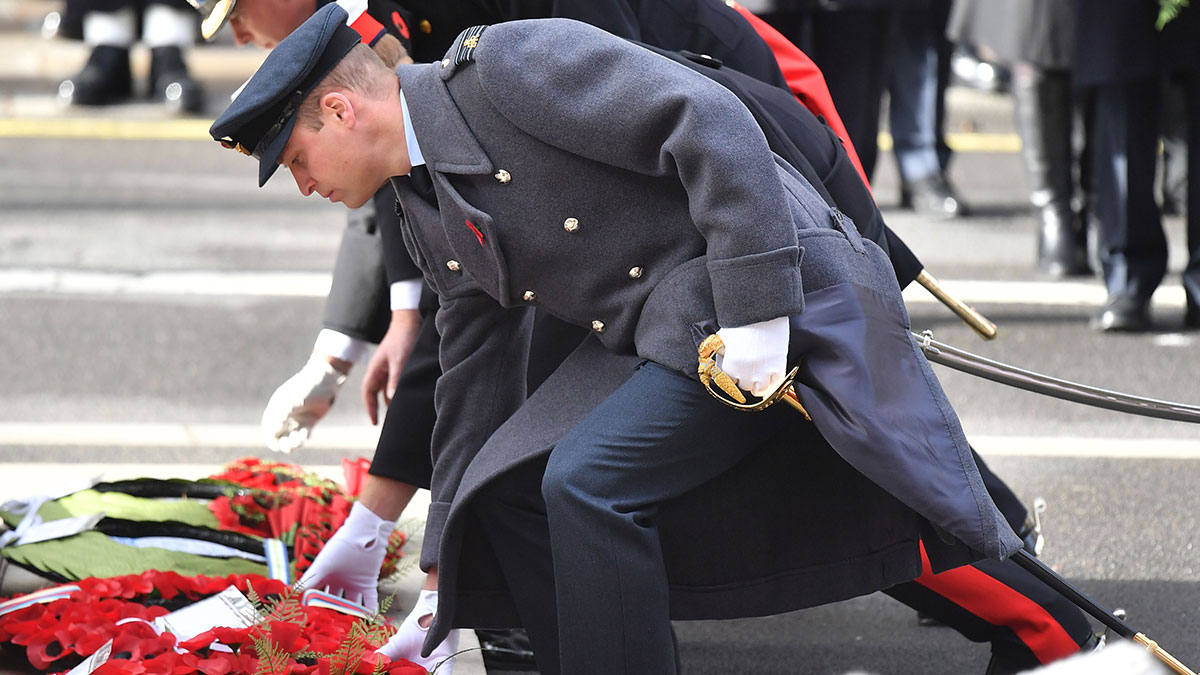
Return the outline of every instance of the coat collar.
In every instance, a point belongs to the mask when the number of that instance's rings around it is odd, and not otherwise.
[[[406,96],[414,130],[418,132],[422,151],[430,169],[437,172],[463,174],[488,174],[493,172],[493,165],[464,121],[449,93],[446,82],[441,76],[441,63],[397,66],[396,72]]]

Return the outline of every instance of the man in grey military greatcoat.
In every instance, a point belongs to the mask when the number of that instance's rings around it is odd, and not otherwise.
[[[213,136],[260,159],[260,185],[282,164],[289,167],[301,191],[357,207],[390,175],[404,212],[403,238],[439,297],[442,375],[437,385],[432,499],[421,566],[436,570],[441,596],[425,648],[432,648],[452,625],[504,625],[518,618],[528,629],[543,673],[675,673],[670,618],[715,618],[782,611],[871,592],[918,576],[923,544],[935,571],[981,557],[1004,558],[1021,545],[982,487],[956,416],[910,335],[895,279],[885,256],[793,169],[773,155],[755,121],[734,95],[705,77],[636,46],[569,19],[519,22],[466,30],[441,63],[398,67],[394,74],[363,50],[331,4],[280,44],[212,129]],[[813,423],[782,407],[746,415],[714,401],[695,378],[697,341],[713,331],[726,343],[723,367],[743,388],[761,394],[798,364],[796,387]],[[524,390],[530,311],[534,306],[595,333],[526,403]],[[699,550],[680,535],[702,517],[706,529],[732,520],[741,526],[731,551]],[[465,536],[483,521],[483,537]]]

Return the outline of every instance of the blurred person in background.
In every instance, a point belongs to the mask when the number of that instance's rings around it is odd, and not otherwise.
[[[882,95],[887,85],[892,66],[897,9],[926,6],[929,0],[847,0],[833,4],[822,0],[751,0],[742,4],[772,26],[808,55],[824,75],[834,104],[845,126],[851,144],[857,153],[867,179],[871,179],[878,156],[878,141]]]
[[[181,0],[70,0],[59,17],[60,34],[66,37],[80,37],[91,49],[88,60],[80,72],[60,83],[57,98],[66,105],[103,106],[128,100],[135,95],[130,58],[131,47],[140,40],[150,51],[150,72],[144,96],[160,101],[172,112],[197,113],[204,107],[204,89],[190,74],[184,57],[195,41],[197,24],[195,13]]]
[[[1168,76],[1183,88],[1183,118],[1188,138],[1195,139],[1200,122],[1200,19],[1195,8],[1185,8],[1160,30],[1156,25],[1159,3],[1134,3],[1127,0],[1075,0],[1076,41],[1073,76],[1076,86],[1087,88],[1095,97],[1094,161],[1099,258],[1108,294],[1107,302],[1091,323],[1097,331],[1144,331],[1151,330],[1150,299],[1167,272],[1168,252],[1160,205],[1156,200],[1155,183],[1162,108],[1162,80]],[[1186,218],[1188,258],[1181,277],[1187,302],[1182,326],[1187,330],[1200,329],[1200,215],[1197,210],[1200,188],[1195,172],[1188,172]],[[1187,143],[1188,165],[1196,156],[1197,144]]]
[[[990,58],[1011,67],[1015,126],[1021,141],[1021,153],[1038,222],[1036,269],[1054,278],[1090,274],[1087,258],[1087,219],[1091,174],[1086,140],[1089,133],[1074,133],[1081,126],[1090,131],[1091,109],[1087,97],[1074,91],[1071,81],[1071,67],[1074,50],[1074,11],[1072,0],[1013,0],[1004,4],[982,0],[955,0],[946,30],[951,40],[985,51]]]
[[[945,93],[949,81],[952,44],[946,38],[947,19],[950,9],[950,0],[930,0],[921,6],[904,8],[897,12],[893,63],[889,91],[889,123],[897,165],[901,178],[901,206],[912,209],[926,218],[945,220],[968,215],[968,209],[949,180],[946,173],[951,154],[944,135]]]

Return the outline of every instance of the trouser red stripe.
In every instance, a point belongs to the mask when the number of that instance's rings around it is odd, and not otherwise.
[[[996,579],[969,565],[933,574],[923,545],[921,545],[922,573],[915,581],[919,584],[946,598],[977,617],[994,625],[1005,626],[1012,630],[1043,665],[1080,651],[1079,646],[1053,616],[1037,603]]]

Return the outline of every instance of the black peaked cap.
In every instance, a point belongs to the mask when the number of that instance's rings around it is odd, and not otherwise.
[[[298,107],[312,90],[355,45],[361,43],[361,36],[346,25],[348,13],[336,4],[332,3],[321,8],[275,47],[226,110],[210,127],[210,135],[226,147],[233,148],[259,159],[259,187],[263,186],[278,167],[278,159],[294,128]]]

